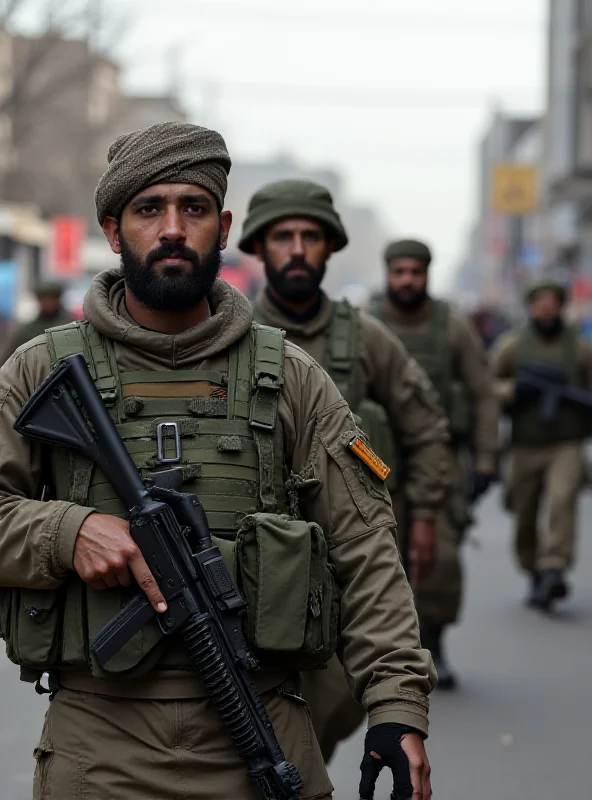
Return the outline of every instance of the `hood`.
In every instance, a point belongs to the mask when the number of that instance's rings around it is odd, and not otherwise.
[[[182,368],[192,368],[204,359],[225,351],[249,331],[252,319],[252,313],[248,300],[238,291],[222,280],[217,279],[208,298],[212,316],[202,323],[182,333],[171,335],[148,330],[137,324],[128,313],[125,302],[125,285],[120,271],[116,269],[101,273],[94,278],[84,300],[84,313],[87,320],[103,335],[126,346],[139,351],[150,358],[154,365],[167,369]]]
[[[284,329],[289,334],[299,334],[300,336],[313,338],[326,330],[331,324],[333,313],[333,303],[321,289],[322,302],[319,312],[313,319],[302,322],[292,319],[283,313],[281,309],[272,302],[264,290],[257,299],[255,306],[257,310],[268,325]]]

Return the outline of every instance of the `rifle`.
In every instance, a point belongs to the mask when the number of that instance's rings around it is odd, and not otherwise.
[[[91,641],[91,650],[103,665],[147,623],[155,618],[162,636],[180,633],[192,664],[201,677],[238,752],[247,761],[249,773],[263,800],[295,800],[303,785],[295,766],[286,760],[276,738],[266,710],[249,674],[259,666],[244,638],[241,621],[246,605],[236,586],[218,548],[213,544],[205,512],[197,496],[156,485],[151,479],[143,482],[113,423],[81,355],[77,354],[64,358],[27,401],[14,423],[14,429],[25,437],[53,446],[65,446],[81,452],[101,469],[128,510],[131,535],[147,563],[168,605],[168,612],[157,615],[143,593],[139,592]]]
[[[518,403],[523,399],[539,399],[539,422],[544,423],[551,423],[558,413],[559,404],[565,402],[592,413],[592,393],[568,384],[567,376],[563,370],[544,364],[531,363],[517,368],[515,375],[516,399]]]

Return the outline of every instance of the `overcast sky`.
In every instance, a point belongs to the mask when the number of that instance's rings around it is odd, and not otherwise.
[[[440,288],[461,254],[474,210],[476,191],[476,147],[495,102],[503,109],[528,114],[542,110],[545,94],[545,77],[547,0],[243,0],[102,0],[107,14],[110,5],[128,16],[119,48],[114,50],[124,61],[126,86],[140,92],[152,92],[176,83],[193,121],[217,127],[225,136],[233,159],[292,153],[305,164],[336,167],[343,173],[348,195],[355,201],[374,202],[387,229],[394,234],[425,236],[435,246],[435,282]]]

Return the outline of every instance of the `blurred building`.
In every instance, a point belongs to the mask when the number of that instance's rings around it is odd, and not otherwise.
[[[573,298],[578,316],[590,315],[592,311],[592,45],[592,0],[550,0],[548,39],[548,105],[544,144],[544,176],[547,198],[547,222],[549,237],[546,255],[549,266],[571,283]]]
[[[487,129],[479,145],[477,155],[477,215],[469,234],[465,252],[457,269],[454,285],[454,293],[467,310],[482,305],[498,308],[504,307],[510,313],[519,313],[521,288],[528,275],[539,270],[542,264],[542,247],[541,240],[544,230],[540,192],[540,165],[543,148],[542,120],[534,117],[518,117],[496,110],[492,115]]]

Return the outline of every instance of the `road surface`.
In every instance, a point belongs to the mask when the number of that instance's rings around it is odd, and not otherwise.
[[[463,681],[459,692],[450,695],[434,694],[432,704],[432,725],[428,748],[433,767],[434,800],[586,800],[592,796],[588,775],[592,752],[592,566],[592,495],[583,499],[581,518],[580,561],[573,577],[574,595],[554,617],[545,617],[523,607],[524,582],[513,566],[510,548],[510,520],[499,509],[499,495],[495,492],[482,503],[475,533],[479,547],[468,545],[465,553],[468,578],[464,622],[450,637],[450,653]],[[31,797],[32,753],[47,701],[37,696],[31,686],[18,682],[18,670],[2,656],[0,660],[0,800],[27,800]],[[330,771],[336,789],[335,800],[357,800],[358,766],[363,748],[363,730],[340,747]],[[386,779],[375,800],[388,799]]]

